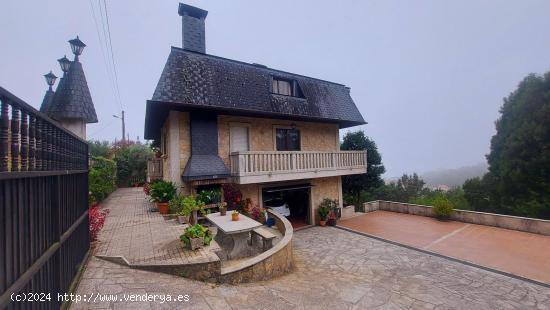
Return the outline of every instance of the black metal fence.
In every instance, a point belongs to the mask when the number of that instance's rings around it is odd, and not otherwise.
[[[86,142],[65,129],[0,86],[0,304],[0,309],[58,309],[63,300],[58,297],[67,291],[89,248],[88,193],[88,146]]]

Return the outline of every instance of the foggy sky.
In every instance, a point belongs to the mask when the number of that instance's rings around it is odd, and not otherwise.
[[[420,172],[440,168],[452,168],[484,162],[502,99],[514,90],[520,80],[529,73],[541,74],[550,69],[550,1],[303,1],[289,0],[267,1],[212,1],[186,1],[210,12],[206,20],[206,43],[207,53],[337,82],[351,87],[351,95],[368,123],[361,128],[378,144],[389,177],[415,171]],[[38,109],[47,86],[42,76],[51,70],[62,76],[56,60],[64,55],[73,58],[67,41],[78,35],[87,45],[81,59],[100,123],[88,126],[88,138],[113,140],[120,137],[120,122],[111,116],[120,112],[105,64],[90,7],[90,1],[35,1],[3,0],[0,6],[0,85]],[[172,45],[181,47],[181,20],[177,13],[178,1],[107,1],[121,97],[127,120],[127,129],[133,139],[142,138],[146,99],[150,100]],[[97,0],[91,0],[99,15]]]

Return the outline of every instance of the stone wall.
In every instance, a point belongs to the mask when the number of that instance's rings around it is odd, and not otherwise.
[[[274,128],[278,126],[284,127],[288,127],[294,124],[301,131],[301,151],[332,151],[339,150],[339,130],[337,124],[327,123],[319,123],[292,121],[262,118],[257,118],[221,115],[218,118],[218,133],[219,155],[224,161],[229,168],[230,164],[229,158],[230,152],[230,128],[231,124],[241,124],[249,126],[250,148],[251,151],[275,151],[274,136]]]
[[[450,219],[458,221],[482,225],[491,226],[527,232],[550,236],[550,221],[530,218],[513,216],[454,209]],[[410,214],[422,216],[432,216],[432,207],[430,206],[411,204],[396,202],[378,200],[365,203],[365,212],[380,210]]]
[[[341,205],[342,198],[340,194],[339,182],[340,176],[336,176],[338,177],[319,178],[311,180],[311,184],[313,185],[312,190],[311,198],[313,218],[314,218],[314,223],[318,223],[319,220],[317,212],[317,208],[324,198],[336,199],[339,203]]]

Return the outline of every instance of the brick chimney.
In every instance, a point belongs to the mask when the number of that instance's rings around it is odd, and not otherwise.
[[[208,12],[199,8],[181,3],[179,3],[178,13],[182,18],[182,40],[184,49],[201,53],[205,53],[205,19],[208,13]]]

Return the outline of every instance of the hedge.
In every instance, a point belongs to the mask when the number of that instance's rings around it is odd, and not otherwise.
[[[102,157],[92,157],[92,164],[89,173],[89,180],[90,202],[100,202],[116,189],[116,176],[117,172],[116,163],[112,160]]]

